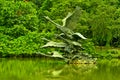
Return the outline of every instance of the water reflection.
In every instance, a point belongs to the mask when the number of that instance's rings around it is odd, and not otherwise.
[[[119,75],[120,71],[120,61],[115,59],[116,60],[101,60],[96,64],[71,64],[69,65],[65,64],[61,61],[56,60],[42,59],[0,59],[0,80],[118,80],[120,79]]]
[[[49,70],[48,71],[49,77],[47,77],[52,79],[50,80],[56,79],[54,80],[59,80],[59,78],[63,79],[64,80],[76,80],[80,79],[84,76],[92,72],[92,70],[97,69],[96,65],[94,64],[73,64],[75,65],[72,64],[70,65],[65,65],[58,67],[60,68],[57,67],[53,69]]]

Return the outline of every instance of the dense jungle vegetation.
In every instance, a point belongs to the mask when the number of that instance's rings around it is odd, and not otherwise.
[[[120,0],[64,0],[16,0],[0,0],[0,54],[1,56],[5,56],[9,54],[16,54],[14,55],[27,54],[32,55],[33,53],[42,52],[46,52],[50,49],[46,49],[40,48],[42,46],[47,42],[43,40],[44,37],[48,39],[53,40],[54,33],[58,32],[58,31],[54,25],[44,18],[44,16],[48,16],[53,20],[58,23],[61,24],[61,20],[69,13],[67,12],[71,12],[76,8],[74,7],[79,6],[81,9],[81,14],[82,15],[78,16],[79,20],[77,24],[72,24],[70,25],[75,25],[78,27],[71,27],[76,31],[81,33],[87,38],[91,39],[95,46],[100,46],[115,47],[119,48],[120,46]],[[88,46],[93,43],[88,43]],[[89,51],[91,51],[90,48]]]

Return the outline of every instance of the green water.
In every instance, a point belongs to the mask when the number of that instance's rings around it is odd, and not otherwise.
[[[71,65],[73,64],[68,65],[62,62],[62,61],[46,59],[0,59],[0,80],[120,80],[120,60],[115,59],[109,60],[98,60],[97,64],[79,64]]]

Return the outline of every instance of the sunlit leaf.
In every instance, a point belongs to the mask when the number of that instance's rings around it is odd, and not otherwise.
[[[76,36],[83,39],[88,39],[86,38],[80,33],[74,33],[73,36]]]
[[[56,57],[63,58],[63,56],[58,52],[56,51],[51,52],[53,53],[52,57]]]
[[[55,42],[51,41],[49,42],[45,45],[41,47],[66,47],[66,43],[60,42]]]

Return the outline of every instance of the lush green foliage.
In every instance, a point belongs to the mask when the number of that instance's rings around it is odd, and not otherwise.
[[[120,1],[118,0],[92,0],[66,0],[67,1],[59,0],[10,0],[0,0],[0,53],[1,55],[10,53],[14,53],[18,54],[23,53],[31,53],[41,51],[46,52],[46,50],[43,50],[39,47],[45,42],[40,38],[46,37],[50,38],[58,31],[53,24],[52,24],[45,19],[44,16],[48,16],[52,18],[56,23],[62,24],[61,21],[68,13],[68,12],[72,12],[75,8],[78,5],[81,9],[81,15],[77,17],[79,19],[76,25],[76,29],[73,25],[73,30],[81,33],[92,40],[95,44],[95,45],[102,46],[109,46],[120,47],[120,30],[119,26],[120,22]],[[92,45],[90,42],[88,45]],[[93,50],[87,49],[89,50],[89,52]],[[74,24],[69,24],[72,25]]]
[[[32,31],[36,29],[37,29],[38,21],[37,12],[35,6],[32,2],[27,2],[27,3],[22,1],[18,1],[14,2],[16,1],[11,1],[1,0],[0,3],[1,3],[0,8],[0,26],[2,26],[6,28],[7,26],[7,28],[11,28],[15,26],[13,25],[22,25],[27,29]]]
[[[39,11],[42,12],[38,15],[45,16],[47,16],[46,15],[50,17],[61,24],[60,21],[63,17],[64,18],[67,13],[73,11],[76,6],[77,6],[81,7],[82,11],[82,13],[80,17],[79,18],[79,23],[77,25],[76,31],[81,32],[88,37],[93,39],[93,41],[96,45],[103,46],[114,46],[119,47],[120,43],[119,42],[119,33],[120,35],[119,24],[120,23],[119,16],[120,11],[119,8],[120,7],[119,4],[120,4],[119,0],[113,0],[109,1],[105,0],[92,1],[88,0],[73,0],[75,1],[70,0],[62,1],[61,0],[55,1],[45,0],[42,5],[42,6]],[[43,18],[42,20],[44,21]],[[48,25],[50,25],[49,23]],[[49,6],[46,6],[47,5]]]
[[[11,40],[11,38],[9,36],[1,34],[0,38],[1,36],[1,40],[0,44],[1,43],[0,47],[1,47],[0,49],[0,53],[4,54],[5,57],[7,54],[17,54],[15,55],[24,54],[29,54],[36,53],[40,51],[45,51],[43,52],[47,51],[44,49],[40,49],[40,48],[45,42],[45,41],[41,39],[45,37],[50,38],[48,37],[54,35],[50,33],[44,34],[46,33],[43,33],[39,34],[41,33],[32,32],[30,33],[26,34],[28,35],[22,36],[21,37]]]

